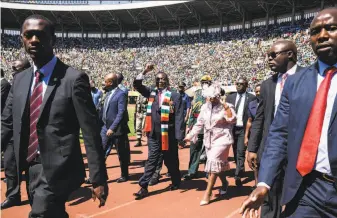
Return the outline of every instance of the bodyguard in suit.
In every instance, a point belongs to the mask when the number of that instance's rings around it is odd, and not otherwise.
[[[236,186],[241,187],[242,185],[241,178],[245,170],[244,167],[245,159],[246,147],[244,143],[245,131],[248,118],[247,108],[250,102],[255,100],[256,98],[255,96],[247,92],[248,82],[246,78],[241,77],[237,80],[236,85],[237,93],[230,94],[226,99],[226,102],[231,103],[229,104],[235,105],[235,109],[237,116],[237,121],[233,129],[233,133],[234,139],[233,149],[234,157],[236,165],[235,178],[235,182]]]
[[[111,150],[113,144],[115,145],[120,163],[121,169],[121,177],[117,179],[117,183],[126,182],[129,176],[128,169],[130,158],[130,151],[129,144],[125,142],[127,142],[128,133],[130,132],[125,114],[127,113],[126,110],[127,94],[118,87],[118,79],[116,74],[112,73],[106,75],[104,79],[105,83],[105,89],[107,92],[104,104],[100,114],[103,124],[101,131],[101,136],[102,140],[103,148],[105,152],[105,158],[107,158]]]
[[[53,47],[56,39],[54,26],[48,19],[43,16],[35,14],[25,19],[21,31],[21,37],[25,49],[34,62],[34,66],[16,75],[12,88],[9,94],[6,106],[2,114],[1,133],[1,145],[7,144],[13,136],[15,157],[17,166],[17,172],[28,167],[29,190],[32,200],[31,211],[28,217],[64,218],[68,217],[65,208],[65,203],[71,193],[82,185],[85,177],[85,170],[79,140],[79,131],[81,127],[85,143],[90,175],[93,185],[92,195],[94,199],[99,198],[100,206],[104,205],[104,199],[107,175],[99,130],[99,120],[91,96],[88,76],[66,65],[53,54]]]
[[[181,96],[178,93],[170,91],[169,86],[169,80],[167,74],[160,72],[156,74],[156,88],[152,89],[143,85],[142,82],[145,75],[153,69],[153,65],[148,64],[142,74],[138,75],[134,82],[134,87],[140,94],[149,99],[148,104],[144,130],[147,134],[148,138],[148,144],[149,152],[144,174],[139,181],[141,188],[135,195],[137,200],[145,197],[149,194],[147,189],[149,182],[155,172],[161,154],[163,154],[164,162],[171,176],[172,185],[170,186],[170,190],[175,190],[179,188],[181,179],[179,168],[178,149],[178,141],[183,139],[183,122],[184,120],[182,102]]]
[[[270,69],[276,73],[261,84],[261,89],[260,102],[256,116],[252,125],[248,148],[249,153],[247,159],[249,166],[255,170],[258,168],[264,149],[264,144],[271,124],[274,118],[285,82],[288,77],[303,69],[301,66],[296,65],[297,59],[297,50],[296,46],[292,41],[284,40],[279,40],[272,45],[267,54],[268,56],[268,62]],[[261,214],[261,218],[279,218],[281,214],[281,207],[280,203],[282,191],[282,187],[284,176],[284,171],[281,169],[262,207]]]
[[[2,113],[5,106],[5,105],[7,98],[8,95],[11,87],[10,83],[4,78],[4,72],[2,68],[1,70],[1,113]]]
[[[284,213],[285,217],[303,218],[337,217],[337,107],[337,8],[330,8],[317,13],[310,26],[310,37],[312,48],[318,58],[317,62],[289,77],[286,81],[275,117],[269,129],[261,162],[260,167],[257,187],[243,204],[240,211],[246,217],[256,214],[258,209],[263,203],[278,176],[278,172],[284,167],[284,163],[287,159],[281,204],[286,206]]]
[[[7,145],[4,145],[4,159],[4,169],[6,180],[7,189],[6,194],[6,198],[1,204],[1,209],[5,209],[14,206],[21,205],[21,198],[20,187],[22,172],[17,173],[17,169],[13,145],[13,139],[11,139]],[[13,77],[14,78],[16,74],[30,67],[30,64],[27,59],[22,60],[17,60],[13,62],[12,69],[14,70]],[[7,96],[0,95],[2,100],[6,100]],[[29,197],[28,185],[28,181],[26,181],[26,185],[28,196]],[[2,111],[5,105],[6,104],[2,104]],[[9,93],[9,88],[8,91]]]

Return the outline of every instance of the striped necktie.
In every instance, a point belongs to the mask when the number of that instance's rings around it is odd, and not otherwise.
[[[38,152],[38,138],[36,126],[40,113],[40,109],[42,102],[43,96],[42,98],[43,90],[43,84],[42,82],[43,74],[41,73],[37,70],[35,73],[35,83],[32,94],[30,98],[30,132],[29,141],[27,161],[30,162],[37,156]]]

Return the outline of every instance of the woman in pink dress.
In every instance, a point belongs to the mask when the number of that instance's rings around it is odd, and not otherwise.
[[[220,188],[220,194],[222,195],[226,193],[228,184],[225,173],[229,169],[228,156],[230,147],[233,143],[232,128],[233,125],[236,121],[236,114],[233,105],[221,102],[220,94],[221,90],[220,86],[214,84],[203,91],[203,96],[208,99],[201,109],[197,122],[185,138],[185,141],[196,141],[199,132],[204,128],[204,138],[203,142],[206,150],[207,160],[205,167],[205,172],[208,173],[208,183],[206,191],[202,201],[200,203],[201,206],[209,204],[212,193],[212,190],[218,176],[221,180],[222,184],[222,188]]]

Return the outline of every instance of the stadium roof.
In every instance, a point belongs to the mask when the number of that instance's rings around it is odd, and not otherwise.
[[[297,12],[327,6],[332,6],[337,3],[333,0],[225,0],[219,1],[154,1],[113,5],[75,5],[71,6],[67,5],[47,5],[25,4],[5,2],[1,2],[1,22],[2,28],[15,29],[19,29],[24,19],[28,16],[36,13],[44,15],[54,22],[58,31],[65,30],[75,31],[118,32],[121,30],[126,31],[153,30],[176,29],[192,28],[193,27],[219,25],[221,18],[223,25],[237,22],[242,23],[243,20],[248,21],[260,18],[265,18],[268,12],[270,17],[286,14],[291,14],[293,9]]]

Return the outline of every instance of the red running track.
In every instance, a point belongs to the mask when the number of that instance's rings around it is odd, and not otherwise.
[[[238,210],[242,202],[251,191],[251,186],[254,186],[253,174],[250,170],[246,173],[248,177],[243,178],[244,187],[238,188],[235,186],[233,177],[229,177],[228,180],[230,185],[226,196],[222,198],[217,197],[218,189],[221,185],[220,179],[217,180],[213,193],[211,204],[204,206],[198,206],[206,188],[207,183],[203,171],[203,165],[200,165],[199,174],[201,178],[190,181],[183,181],[180,190],[172,191],[165,191],[165,188],[169,186],[171,180],[163,175],[167,172],[166,167],[163,167],[161,180],[159,184],[149,187],[150,196],[139,201],[134,200],[133,193],[138,191],[139,187],[136,183],[144,171],[144,162],[147,158],[148,150],[147,146],[143,146],[139,148],[134,148],[135,142],[131,140],[131,154],[130,179],[128,182],[119,184],[115,182],[120,175],[119,161],[116,152],[113,150],[107,160],[109,195],[105,206],[98,209],[98,202],[92,202],[91,198],[90,186],[84,184],[82,187],[71,195],[69,200],[66,204],[66,208],[70,218],[91,218],[95,217],[100,218],[170,218],[183,217],[204,218],[208,217],[217,218],[233,218],[242,217],[238,214]],[[22,182],[21,188],[23,205],[3,210],[1,213],[1,218],[27,218],[30,208],[27,199],[27,194],[25,188],[25,182]],[[189,148],[179,150],[180,169],[183,175],[188,168],[189,156]],[[4,201],[6,187],[5,183],[1,181],[1,201]],[[231,160],[230,164],[232,173],[235,165]],[[4,179],[4,172],[0,174]],[[247,164],[245,169],[249,170]]]

